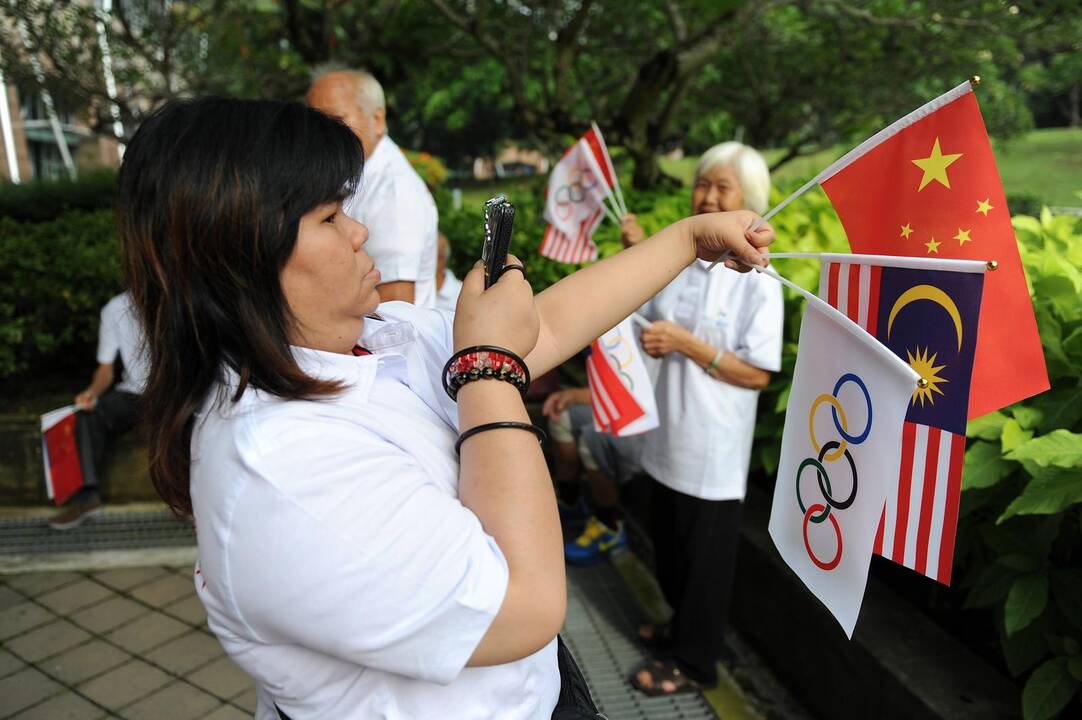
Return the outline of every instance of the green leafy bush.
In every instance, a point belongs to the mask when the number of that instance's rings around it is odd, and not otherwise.
[[[1069,216],[1052,216],[1045,208],[1038,217],[1016,215],[1013,220],[1032,294],[1052,390],[970,422],[960,523],[959,561],[966,569],[967,606],[993,608],[999,625],[997,631],[1008,669],[1016,678],[1028,675],[1022,695],[1025,720],[1042,720],[1056,716],[1082,689],[1082,475],[1082,274],[1082,221]]]
[[[114,213],[111,209],[92,212],[73,212],[65,214],[50,222],[22,223],[0,217],[0,377],[7,383],[21,376],[70,371],[93,363],[100,307],[121,288]]]
[[[85,173],[76,180],[62,180],[34,181],[19,185],[11,184],[0,184],[0,217],[22,222],[48,222],[67,212],[100,210],[114,207],[116,197],[116,172],[112,170],[101,170],[91,173]]]

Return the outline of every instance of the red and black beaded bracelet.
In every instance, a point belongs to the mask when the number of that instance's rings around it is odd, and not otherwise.
[[[508,382],[518,388],[524,398],[531,380],[528,368],[523,360],[516,354],[504,348],[486,345],[480,345],[462,349],[457,352],[449,359],[444,368],[443,379],[443,386],[449,397],[456,401],[458,391],[466,384],[477,380],[494,379]]]

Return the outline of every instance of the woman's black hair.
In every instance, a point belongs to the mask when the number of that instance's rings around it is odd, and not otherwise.
[[[194,416],[227,366],[240,378],[234,401],[250,386],[280,397],[294,399],[329,395],[339,390],[338,385],[309,377],[297,367],[287,341],[294,321],[280,283],[280,274],[295,246],[301,217],[318,206],[344,199],[358,183],[364,160],[361,143],[345,124],[297,103],[266,100],[243,100],[211,97],[169,103],[146,119],[129,144],[119,176],[118,225],[127,278],[134,303],[143,322],[149,349],[150,372],[144,402],[151,446],[150,475],[158,492],[178,515],[192,512],[189,488],[190,442]]]

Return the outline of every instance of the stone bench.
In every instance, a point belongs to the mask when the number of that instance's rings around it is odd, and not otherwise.
[[[0,505],[41,505],[50,503],[45,489],[39,415],[27,412],[0,413]],[[137,429],[118,439],[107,456],[102,480],[102,495],[112,502],[130,502],[156,500],[157,495],[148,477],[146,444]]]

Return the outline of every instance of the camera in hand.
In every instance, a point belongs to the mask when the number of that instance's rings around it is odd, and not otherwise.
[[[485,271],[485,288],[487,289],[498,280],[504,269],[510,244],[515,211],[514,206],[501,194],[487,200],[484,204],[484,229],[485,235],[481,258]]]

